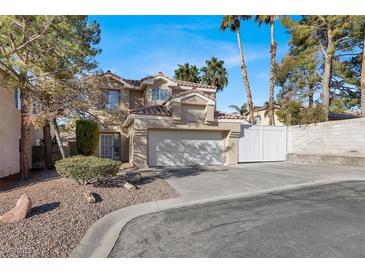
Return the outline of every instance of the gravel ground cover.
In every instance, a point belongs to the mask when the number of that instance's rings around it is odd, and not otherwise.
[[[159,178],[151,171],[142,173],[143,179],[136,190],[128,190],[120,187],[116,188],[93,187],[93,185],[79,186],[76,182],[56,176],[55,171],[42,172],[42,173],[24,184],[17,182],[17,188],[0,192],[0,215],[12,208],[23,193],[27,193],[32,200],[33,206],[28,218],[18,223],[5,224],[0,222],[0,257],[68,257],[73,248],[78,244],[87,230],[96,220],[113,211],[118,209],[140,203],[176,197],[178,193],[167,182]],[[97,203],[88,205],[83,194],[84,191],[90,191],[97,194]]]

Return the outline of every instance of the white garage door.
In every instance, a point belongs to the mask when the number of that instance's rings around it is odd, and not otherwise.
[[[223,165],[223,136],[222,132],[198,131],[179,131],[158,130],[154,131],[149,131],[149,141],[148,150],[149,166],[174,166],[197,165]]]

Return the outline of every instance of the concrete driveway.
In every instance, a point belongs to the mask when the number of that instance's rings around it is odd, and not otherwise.
[[[169,168],[159,169],[158,173],[164,178],[182,195],[179,199],[160,201],[159,204],[162,208],[171,204],[184,203],[190,201],[204,201],[205,199],[220,198],[232,198],[252,193],[273,189],[277,189],[312,184],[353,180],[357,180],[365,177],[365,171],[360,168],[333,166],[318,166],[293,164],[282,162],[272,162],[268,163],[249,163],[232,166],[198,167],[174,168]]]
[[[124,227],[109,257],[365,257],[365,181],[347,181],[340,183],[314,186],[310,187],[271,193],[239,199],[177,209],[173,209],[145,215],[134,219]]]

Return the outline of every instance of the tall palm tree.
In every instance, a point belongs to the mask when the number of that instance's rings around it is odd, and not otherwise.
[[[248,77],[247,69],[244,56],[240,33],[240,20],[247,20],[251,18],[251,16],[228,15],[223,17],[220,28],[222,32],[223,31],[225,31],[228,27],[232,31],[236,33],[238,46],[240,55],[241,65],[241,72],[243,79],[247,99],[247,103],[250,114],[250,121],[248,122],[253,123],[254,109],[252,97],[252,94]]]
[[[269,121],[269,125],[275,125],[274,112],[274,98],[275,76],[275,61],[277,50],[277,45],[275,41],[275,35],[274,37],[275,31],[275,22],[279,17],[280,16],[270,15],[259,15],[255,16],[255,21],[259,24],[259,28],[263,23],[265,24],[269,24],[270,26],[270,36],[271,40],[270,47],[270,52],[271,56],[270,61],[270,75],[269,98],[269,106],[268,111]]]
[[[189,81],[190,82],[199,83],[200,81],[200,75],[199,77],[200,72],[198,68],[194,65],[190,65],[189,63],[183,63],[185,64],[180,64],[178,65],[178,69],[175,70],[175,78],[179,80]]]
[[[224,87],[228,86],[228,75],[225,67],[224,66],[224,61],[220,60],[219,61],[216,57],[212,57],[211,59],[206,61],[206,66],[200,69],[203,74],[201,79],[202,83],[215,86],[217,87],[217,91],[222,91]]]

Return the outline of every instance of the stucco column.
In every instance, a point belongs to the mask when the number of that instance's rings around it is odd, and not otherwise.
[[[148,161],[147,156],[148,158],[148,143],[147,145],[148,139],[148,133],[147,129],[135,129],[133,139],[133,162],[136,167],[140,168],[144,168],[148,167]]]
[[[225,145],[224,149],[225,153],[225,157],[224,157],[226,166],[227,165],[233,165],[238,163],[239,140],[240,132],[236,131],[230,131],[227,135],[225,139]]]

